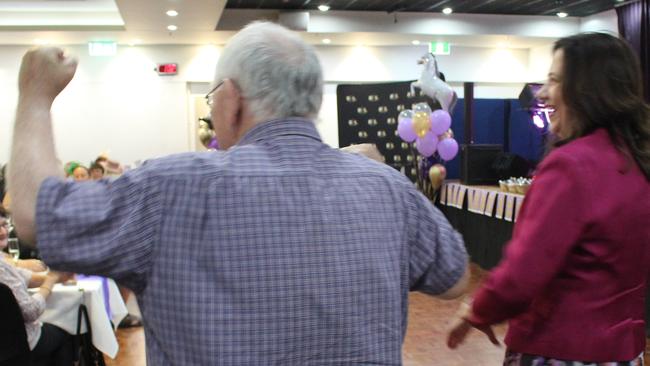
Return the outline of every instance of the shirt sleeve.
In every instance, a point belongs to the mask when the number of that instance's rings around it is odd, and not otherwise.
[[[2,263],[0,266],[0,281],[10,288],[21,310],[25,323],[36,321],[43,312],[44,312],[46,303],[42,296],[38,294],[30,295],[22,277],[17,271],[12,271],[8,264]]]
[[[152,261],[153,245],[158,235],[162,208],[160,184],[150,177],[147,168],[143,167],[128,172],[115,180],[105,180],[89,182],[74,182],[51,178],[46,179],[40,187],[36,209],[37,244],[43,259],[52,269],[85,274],[92,274],[113,278],[137,292],[142,291],[146,285],[146,280]]]
[[[407,227],[409,244],[409,282],[410,289],[424,292],[434,295],[439,295],[453,287],[461,278],[465,271],[468,264],[468,258],[462,237],[458,232],[454,230],[442,213],[422,194],[414,189],[409,189],[409,195]]]
[[[585,229],[589,209],[585,191],[588,187],[586,182],[581,182],[580,166],[571,156],[556,151],[556,154],[549,155],[536,176],[522,206],[512,239],[506,246],[504,258],[488,277],[474,297],[472,322],[485,325],[494,324],[513,317],[523,312],[561,270],[566,262],[570,251],[579,242],[579,238]]]

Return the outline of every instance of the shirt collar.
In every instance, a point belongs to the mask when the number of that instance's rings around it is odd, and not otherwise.
[[[282,136],[301,136],[310,138],[321,142],[321,138],[314,124],[314,122],[308,119],[300,118],[295,118],[270,120],[265,122],[259,123],[248,131],[237,144],[238,146],[250,144],[267,139]]]

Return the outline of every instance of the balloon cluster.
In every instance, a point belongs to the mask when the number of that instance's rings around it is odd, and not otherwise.
[[[437,163],[435,158],[433,156],[428,158],[424,157],[418,159],[417,173],[417,184],[426,196],[432,198],[436,190],[441,187],[446,177],[446,169],[444,165]]]
[[[400,113],[398,119],[398,134],[403,141],[411,143],[415,141],[415,145],[418,152],[425,157],[430,157],[437,151],[441,159],[447,161],[452,160],[458,153],[458,144],[454,137],[453,132],[450,128],[451,124],[451,117],[447,111],[441,109],[432,111],[427,103],[417,103],[412,110],[405,110]]]

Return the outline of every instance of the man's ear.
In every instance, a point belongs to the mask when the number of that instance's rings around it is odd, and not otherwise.
[[[223,97],[221,106],[222,110],[221,112],[230,129],[235,128],[240,122],[240,115],[243,104],[240,91],[234,82],[230,79],[225,79],[220,91]]]

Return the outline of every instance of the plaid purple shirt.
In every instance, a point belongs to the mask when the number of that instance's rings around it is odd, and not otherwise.
[[[357,155],[335,150],[322,143],[313,123],[300,119],[268,121],[253,128],[237,146],[226,151],[181,154],[151,161],[113,181],[75,183],[51,178],[42,183],[37,204],[38,247],[44,260],[54,269],[111,277],[136,291],[145,322],[148,364],[157,365],[401,365],[401,347],[406,327],[409,289],[441,294],[455,284],[465,270],[466,254],[461,237],[431,203],[415,189],[412,183],[393,169]]]

